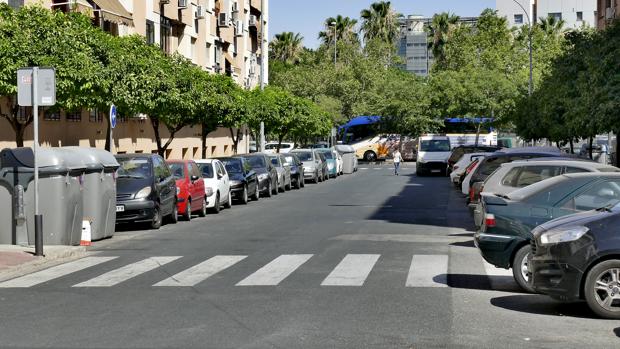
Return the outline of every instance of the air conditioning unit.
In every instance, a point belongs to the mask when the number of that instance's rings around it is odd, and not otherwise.
[[[178,6],[180,9],[184,9],[188,7],[188,0],[178,0]]]
[[[160,4],[169,4],[170,2],[170,0],[160,0],[160,2],[159,0]]]
[[[238,2],[234,1],[236,2],[232,2],[232,10],[233,14],[235,12],[239,12],[239,7]]]
[[[250,15],[249,20],[249,27],[256,27],[258,23],[258,20],[256,15]]]
[[[203,6],[199,5],[197,7],[196,14],[195,14],[197,19],[203,19],[205,16],[205,10]]]
[[[244,26],[244,22],[240,20],[238,20],[236,21],[235,30],[235,36],[239,37],[242,36],[243,36]]]
[[[229,14],[225,12],[221,12],[218,16],[218,25],[221,27],[228,27],[229,25]]]
[[[609,7],[605,9],[605,19],[610,20],[614,19],[615,17],[615,9],[611,7]]]

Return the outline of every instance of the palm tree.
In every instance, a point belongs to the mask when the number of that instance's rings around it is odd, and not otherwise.
[[[326,19],[324,23],[325,27],[325,31],[321,31],[318,36],[322,41],[324,45],[328,45],[334,42],[334,29],[336,29],[337,40],[342,40],[349,43],[355,43],[359,42],[358,36],[355,31],[355,27],[357,23],[357,19],[352,19],[348,17],[344,17],[339,15],[335,17],[330,17]],[[331,24],[335,22],[335,26]]]
[[[272,59],[281,61],[288,64],[294,64],[298,62],[304,49],[302,44],[303,38],[299,33],[287,32],[283,32],[279,34],[276,34],[274,39],[269,43],[270,53],[270,58]]]
[[[547,18],[540,18],[539,26],[543,32],[550,36],[557,36],[564,33],[567,30],[563,28],[565,23],[565,21],[552,16],[548,16]]]
[[[362,10],[360,14],[362,21],[361,30],[364,34],[364,38],[366,42],[375,39],[390,43],[395,43],[399,36],[400,28],[399,19],[403,17],[402,14],[396,13],[392,7],[390,1],[379,1],[371,4],[370,8]]]
[[[430,24],[427,29],[430,41],[428,45],[431,50],[436,61],[443,61],[444,57],[444,47],[453,29],[458,23],[460,19],[458,16],[445,12],[434,15]]]

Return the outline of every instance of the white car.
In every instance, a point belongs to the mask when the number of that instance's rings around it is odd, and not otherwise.
[[[461,190],[464,195],[469,195],[469,184],[471,179],[477,168],[480,164],[483,159],[484,158],[480,157],[476,159],[468,166],[469,171],[470,171],[464,179],[462,183]]]
[[[229,176],[223,164],[218,159],[206,159],[204,160],[195,160],[199,167],[205,184],[205,191],[207,198],[207,208],[211,209],[214,213],[219,213],[222,206],[228,208],[232,208],[232,200]]]
[[[460,183],[461,176],[465,173],[466,169],[471,162],[478,158],[487,156],[492,153],[484,152],[479,153],[466,153],[454,164],[452,172],[450,174],[451,181],[454,185],[458,187]]]
[[[416,164],[416,175],[420,176],[428,174],[439,174],[446,175],[447,171],[447,161],[451,154],[451,146],[450,139],[446,136],[428,135],[430,136],[420,136],[418,142],[418,150]]]
[[[277,152],[278,147],[278,143],[276,142],[270,142],[272,143],[267,143],[263,152],[266,153],[272,154]],[[282,142],[280,146],[280,153],[287,153],[294,149],[294,143],[284,142]]]

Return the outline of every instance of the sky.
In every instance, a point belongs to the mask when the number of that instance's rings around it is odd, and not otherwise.
[[[286,31],[290,31],[301,34],[304,38],[304,47],[315,48],[319,46],[318,34],[323,28],[323,23],[326,18],[341,15],[350,17],[359,20],[359,15],[361,10],[369,7],[373,0],[269,0],[269,31],[270,41],[276,34]],[[392,5],[396,11],[405,15],[416,14],[431,17],[434,13],[445,12],[450,12],[462,17],[477,16],[486,8],[495,8],[495,0],[391,0]]]

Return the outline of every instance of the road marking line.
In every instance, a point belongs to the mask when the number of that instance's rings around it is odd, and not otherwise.
[[[447,287],[448,259],[448,255],[415,255],[413,256],[406,283],[406,287]]]
[[[236,286],[273,286],[277,285],[303,264],[313,256],[312,254],[302,254],[298,255],[281,255],[243,280],[236,284]]]
[[[164,265],[180,258],[180,256],[171,256],[167,257],[151,257],[135,263],[130,264],[120,268],[111,271],[89,280],[75,285],[72,287],[107,287],[114,286],[122,282],[123,282]]]
[[[324,280],[321,284],[323,286],[363,286],[364,283],[369,274],[380,257],[380,254],[348,254]]]
[[[173,276],[155,284],[154,286],[194,286],[219,272],[228,268],[246,258],[248,256],[218,255],[176,274]]]
[[[119,257],[86,257],[81,259],[56,266],[37,272],[10,280],[0,283],[0,288],[24,288],[29,287],[49,281],[87,268],[118,258]]]

